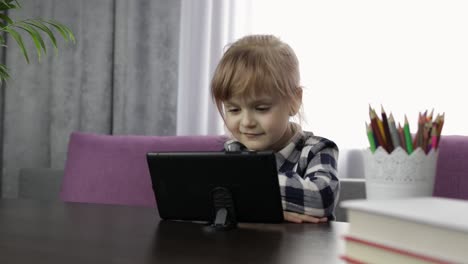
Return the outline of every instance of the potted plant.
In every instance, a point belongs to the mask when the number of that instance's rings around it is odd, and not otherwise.
[[[15,21],[8,15],[8,10],[21,8],[21,6],[17,0],[0,0],[0,45],[6,47],[6,36],[9,35],[13,38],[18,45],[27,62],[29,63],[29,57],[28,52],[24,44],[24,40],[20,32],[25,33],[30,36],[34,44],[39,61],[41,60],[41,56],[47,52],[42,34],[45,34],[49,38],[56,54],[58,50],[55,34],[57,31],[61,37],[67,42],[70,41],[75,44],[75,38],[73,32],[66,26],[55,20],[48,20],[40,18],[28,19]],[[2,82],[9,78],[8,68],[4,64],[0,64],[0,82]]]

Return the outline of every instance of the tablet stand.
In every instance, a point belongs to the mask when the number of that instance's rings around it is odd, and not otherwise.
[[[231,192],[227,188],[221,187],[216,187],[212,190],[211,194],[213,202],[213,206],[215,214],[215,218],[211,226],[216,230],[227,230],[232,229],[237,227],[237,220],[235,214],[235,209],[233,200]]]

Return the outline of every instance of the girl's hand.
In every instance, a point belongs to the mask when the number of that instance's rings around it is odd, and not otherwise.
[[[329,218],[325,217],[320,218],[307,215],[284,211],[283,213],[284,215],[284,220],[289,222],[298,223],[320,223],[327,222]]]

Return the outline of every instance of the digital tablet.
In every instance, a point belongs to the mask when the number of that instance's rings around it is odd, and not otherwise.
[[[179,152],[147,153],[147,157],[153,188],[160,217],[164,219],[214,222],[225,214],[220,208],[225,207],[231,218],[238,222],[253,222],[276,223],[283,222],[283,214],[275,156],[273,152],[252,152]]]

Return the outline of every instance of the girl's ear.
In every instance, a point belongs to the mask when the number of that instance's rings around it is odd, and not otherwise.
[[[302,91],[302,87],[298,87],[298,88],[294,97],[291,102],[291,107],[289,115],[292,116],[296,115],[298,112],[300,108],[302,101],[302,96],[303,92]]]

